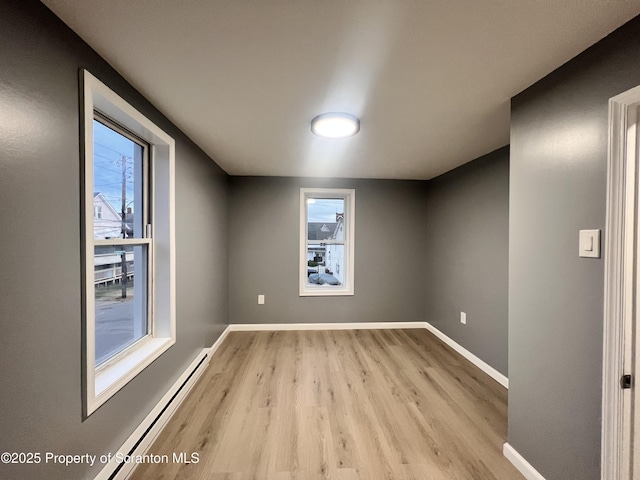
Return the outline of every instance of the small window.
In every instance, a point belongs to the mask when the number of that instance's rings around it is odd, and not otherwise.
[[[307,189],[303,188],[300,192],[300,296],[354,295],[354,233],[355,189]]]
[[[92,75],[84,71],[84,185],[85,205],[83,219],[85,238],[83,257],[85,271],[84,300],[84,333],[85,415],[89,415],[175,343],[175,297],[174,140]]]

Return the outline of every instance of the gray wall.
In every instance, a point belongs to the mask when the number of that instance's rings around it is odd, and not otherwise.
[[[640,21],[638,17],[519,95],[512,100],[510,199],[509,314],[509,443],[548,480],[594,480],[600,478],[600,451],[603,303],[603,260],[578,258],[578,230],[583,229],[603,229],[605,224],[608,98],[640,84]]]
[[[424,274],[423,223],[421,219],[423,200],[423,182],[379,180],[309,179],[261,177],[233,177],[231,181],[230,216],[230,323],[289,323],[423,321],[423,290]],[[298,297],[299,233],[299,191],[300,187],[356,188],[355,247],[355,295],[344,297]],[[257,305],[257,294],[266,294],[265,305]]]
[[[425,229],[424,258],[426,262],[423,280],[427,321],[503,374],[507,374],[508,291],[509,179],[509,147],[504,147],[428,182],[424,219]],[[467,315],[467,325],[460,324],[460,314],[463,310]]]
[[[0,452],[114,453],[202,348],[212,345],[228,320],[227,176],[216,165],[38,1],[10,2],[2,0],[0,4],[0,200],[0,270],[0,364],[2,383],[0,390]],[[81,360],[80,167],[79,68],[86,67],[176,139],[177,289],[177,343],[84,422],[82,417]],[[17,466],[0,464],[1,479],[45,478],[50,479],[93,478],[101,466]]]

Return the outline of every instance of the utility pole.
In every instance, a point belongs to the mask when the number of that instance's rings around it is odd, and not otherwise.
[[[122,155],[121,159],[122,165],[122,192],[121,199],[122,197],[121,210],[121,228],[122,238],[126,239],[126,199],[127,159],[126,155]],[[128,278],[126,252],[126,245],[122,245],[123,248],[121,256],[121,273],[122,299],[127,298],[127,290]]]

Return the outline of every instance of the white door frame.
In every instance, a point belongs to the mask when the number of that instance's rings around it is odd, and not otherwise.
[[[636,285],[635,273],[637,258],[636,233],[638,202],[638,171],[637,114],[640,103],[640,86],[609,99],[609,137],[607,183],[607,209],[605,251],[603,357],[601,480],[630,480],[632,419],[631,403],[635,394],[637,379],[633,382],[633,388],[623,390],[620,386],[621,375],[633,373],[632,356],[632,339],[636,299]]]

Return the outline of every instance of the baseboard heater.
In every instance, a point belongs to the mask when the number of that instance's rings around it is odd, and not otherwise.
[[[121,447],[117,451],[121,456],[131,456],[144,455],[177,409],[205,370],[209,363],[212,352],[207,348],[202,351],[163,397],[149,414]],[[125,480],[131,475],[137,465],[135,462],[120,462],[113,451],[112,458],[94,479],[97,480]]]

